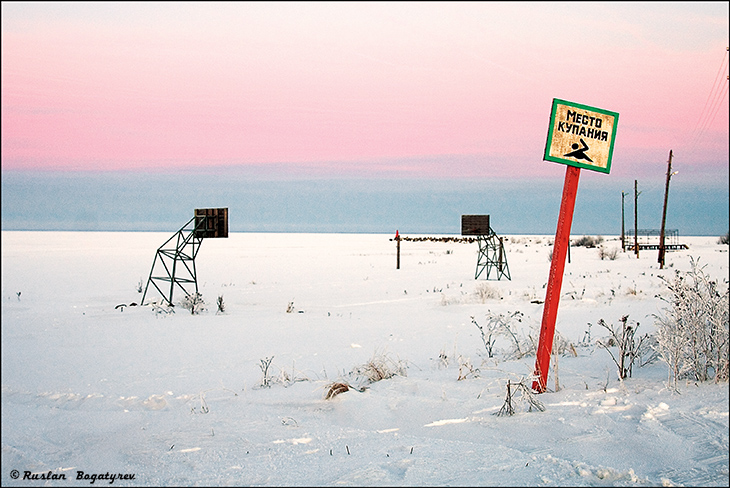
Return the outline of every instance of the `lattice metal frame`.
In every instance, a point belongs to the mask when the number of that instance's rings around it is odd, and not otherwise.
[[[168,305],[173,306],[173,296],[176,286],[188,296],[193,295],[186,287],[194,286],[194,292],[198,294],[198,287],[195,260],[203,240],[201,230],[206,228],[207,217],[198,216],[193,218],[174,234],[161,246],[157,250],[141,302],[143,306],[150,283],[154,286]]]
[[[507,261],[502,238],[497,235],[490,227],[488,235],[481,235],[477,236],[478,247],[479,245],[477,264],[475,274],[477,280],[486,268],[486,279],[490,280],[490,274],[494,271],[496,275],[496,279],[499,280],[503,277],[511,281],[511,277]]]
[[[636,235],[641,249],[659,249],[659,244],[661,241],[661,229],[638,229]],[[687,247],[679,242],[679,229],[664,229],[664,244],[668,250],[682,249]],[[627,229],[626,236],[627,246],[634,247],[634,229]]]

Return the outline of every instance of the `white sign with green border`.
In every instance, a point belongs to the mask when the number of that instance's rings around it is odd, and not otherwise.
[[[614,112],[558,99],[553,99],[549,130],[545,151],[544,160],[560,163],[605,173],[609,173],[610,169],[619,114]]]

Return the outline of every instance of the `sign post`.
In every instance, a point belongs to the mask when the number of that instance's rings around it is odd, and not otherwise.
[[[546,388],[561,289],[564,272],[565,260],[570,241],[570,234],[581,167],[609,174],[618,120],[618,113],[574,103],[554,98],[553,102],[544,159],[550,161],[567,165],[562,197],[545,300],[534,374],[536,378],[531,388],[538,392],[544,392]]]

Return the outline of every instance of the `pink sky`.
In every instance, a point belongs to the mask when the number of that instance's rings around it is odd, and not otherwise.
[[[334,176],[349,174],[446,177],[494,177],[562,174],[555,164],[542,161],[552,98],[560,98],[620,113],[612,173],[630,177],[665,163],[670,149],[674,149],[676,163],[699,175],[728,174],[728,3],[396,3],[97,3],[83,4],[2,2],[2,169],[173,169],[180,166],[284,164],[317,168]]]

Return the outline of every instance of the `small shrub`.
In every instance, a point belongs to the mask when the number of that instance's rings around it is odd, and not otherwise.
[[[225,304],[223,299],[223,295],[219,295],[217,298],[217,313],[224,313],[225,311]]]
[[[480,303],[485,303],[491,299],[501,299],[502,297],[500,291],[496,288],[488,283],[483,282],[478,285],[475,289],[474,293]]]
[[[490,311],[486,316],[486,322],[483,327],[477,322],[473,316],[471,318],[472,322],[479,330],[483,342],[489,358],[494,358],[496,340],[500,337],[505,337],[511,340],[513,348],[512,356],[519,359],[525,355],[522,349],[524,348],[516,333],[513,329],[513,320],[522,321],[523,314],[518,311],[508,315],[491,313]]]
[[[584,236],[575,240],[573,244],[574,246],[579,247],[595,248],[595,247],[603,242],[604,238],[602,236],[594,237],[588,236]]]
[[[606,260],[607,259],[612,261],[617,259],[618,255],[618,248],[606,249],[602,244],[598,249],[599,258],[602,260]]]
[[[720,237],[717,242],[719,243],[717,244],[723,244],[727,245],[730,244],[730,231],[728,231],[725,235]]]
[[[727,381],[730,375],[729,312],[730,292],[726,282],[724,286],[709,278],[697,261],[691,258],[691,270],[685,273],[676,272],[674,279],[670,281],[660,277],[664,282],[671,293],[670,299],[661,298],[669,304],[662,316],[655,316],[657,321],[657,349],[662,359],[668,366],[669,384],[673,381],[675,389],[679,378],[690,377],[698,381],[706,381],[714,377],[715,382]]]
[[[181,300],[181,305],[184,309],[189,310],[192,315],[196,315],[205,310],[205,303],[202,296],[198,291],[192,295],[188,295]]]
[[[507,384],[505,401],[499,411],[495,412],[494,415],[499,416],[512,416],[517,412],[517,408],[521,407],[529,412],[533,412],[533,409],[540,411],[545,411],[545,407],[540,401],[536,399],[530,388],[525,385],[524,380],[513,384],[509,379]]]

